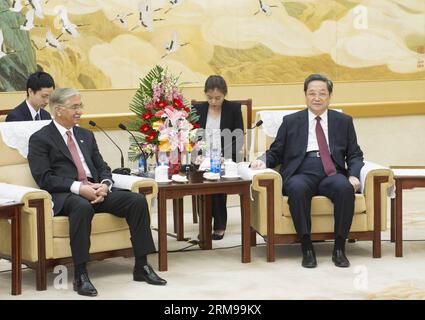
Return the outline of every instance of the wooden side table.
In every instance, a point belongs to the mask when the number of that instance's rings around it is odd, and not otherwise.
[[[211,229],[211,216],[212,212],[211,203],[211,195],[216,194],[236,194],[240,195],[241,203],[241,226],[242,248],[241,257],[242,263],[247,263],[251,262],[250,241],[250,189],[251,181],[239,179],[235,180],[230,180],[208,181],[202,178],[202,172],[197,172],[189,177],[189,182],[182,184],[173,182],[166,184],[158,184],[158,234],[159,252],[158,256],[159,262],[159,271],[167,271],[168,267],[167,260],[167,216],[166,203],[167,199],[173,199],[173,207],[177,224],[178,241],[183,239],[183,197],[189,195],[201,196],[202,202],[199,219],[199,225],[200,245],[203,250],[208,250],[212,248]]]
[[[21,284],[22,280],[21,273],[21,216],[20,218],[22,203],[9,203],[11,204],[0,205],[0,219],[10,219],[11,221],[12,232],[11,233],[11,251],[12,273],[12,278],[11,295],[17,295],[21,294]]]
[[[402,218],[403,214],[402,210],[403,202],[403,190],[421,187],[425,187],[425,167],[418,167],[414,168],[404,167],[390,167],[393,169],[395,182],[395,198],[391,200],[391,242],[395,242],[395,257],[403,257],[403,233]]]

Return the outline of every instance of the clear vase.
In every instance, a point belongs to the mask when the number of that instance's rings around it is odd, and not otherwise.
[[[177,149],[175,150],[171,150],[169,153],[169,175],[171,176],[174,174],[178,174],[180,170],[181,164],[181,154],[179,150]]]
[[[155,170],[157,166],[157,156],[158,155],[154,154],[148,158],[147,161],[147,177],[151,178],[155,178]]]
[[[141,156],[139,160],[138,168],[139,170],[139,174],[137,175],[144,177],[148,177],[147,164],[147,159],[143,158],[143,156]]]

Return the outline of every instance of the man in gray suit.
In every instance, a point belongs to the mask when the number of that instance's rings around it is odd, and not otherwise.
[[[135,265],[133,275],[134,281],[144,281],[154,285],[165,285],[166,281],[158,276],[147,262],[147,255],[155,251],[150,226],[150,219],[147,202],[143,195],[113,188],[113,183],[111,171],[99,152],[95,138],[92,132],[78,126],[83,108],[80,95],[77,90],[65,88],[54,91],[50,97],[50,106],[54,113],[56,119],[30,137],[28,159],[31,172],[38,186],[51,194],[54,205],[54,215],[68,215],[69,223],[70,244],[75,267],[74,280],[74,290],[82,295],[91,296],[97,296],[97,291],[89,279],[86,267],[89,258],[91,222],[95,213],[100,212],[110,213],[125,218],[129,226],[135,258]]]

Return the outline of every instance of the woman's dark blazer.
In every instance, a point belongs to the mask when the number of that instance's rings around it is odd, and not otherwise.
[[[241,109],[241,104],[233,102],[226,100],[224,100],[222,107],[221,117],[220,122],[220,130],[228,129],[234,134],[239,133],[235,136],[232,136],[232,145],[224,145],[224,137],[221,138],[221,151],[223,155],[230,153],[229,147],[231,151],[233,161],[236,161],[236,154],[243,149],[236,150],[236,145],[243,146],[244,139],[243,134],[244,130],[242,114]],[[199,116],[199,123],[201,128],[205,129],[206,125],[209,105],[207,101],[204,103],[193,105]],[[242,153],[238,160],[243,160],[243,156]],[[237,129],[241,130],[233,131]]]

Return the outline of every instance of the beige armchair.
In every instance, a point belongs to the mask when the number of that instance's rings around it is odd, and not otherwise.
[[[52,203],[50,194],[38,188],[32,177],[27,160],[16,149],[8,147],[1,138],[0,146],[0,198],[10,198],[24,203],[21,218],[22,263],[36,270],[36,284],[37,290],[46,290],[46,271],[59,264],[67,264],[72,262],[70,245],[68,217],[52,217]],[[110,257],[121,256],[128,257],[133,255],[128,226],[124,218],[119,218],[107,213],[99,213],[94,216],[92,227],[91,244],[90,252],[92,260],[102,260]],[[125,176],[114,174],[115,186],[137,192],[145,193],[149,206],[157,193],[157,184],[153,179]],[[11,247],[10,240],[11,226],[6,220],[0,220],[0,258],[10,259]]]
[[[259,233],[267,242],[267,261],[275,261],[274,249],[276,244],[287,244],[297,242],[298,238],[292,220],[287,197],[282,195],[282,179],[277,168],[266,172],[255,174],[252,181],[251,221],[252,245],[255,245],[255,233]],[[348,238],[352,240],[373,240],[373,258],[381,257],[381,231],[385,231],[387,227],[387,196],[389,188],[394,185],[393,174],[391,170],[382,166],[366,162],[361,173],[363,193],[355,195],[355,211],[352,224]],[[315,196],[312,200],[311,212],[312,234],[312,240],[326,240],[334,238],[333,203],[327,198],[323,196]],[[259,154],[267,150],[274,138],[267,136],[270,127],[257,128],[254,134],[255,145],[253,149]],[[275,114],[282,118],[282,110],[277,110]],[[261,119],[261,114],[257,113],[257,121]],[[273,118],[273,114],[267,114],[268,117]]]
[[[0,110],[0,122],[5,122],[5,120],[7,116],[8,113],[14,109],[3,109],[5,110]]]

